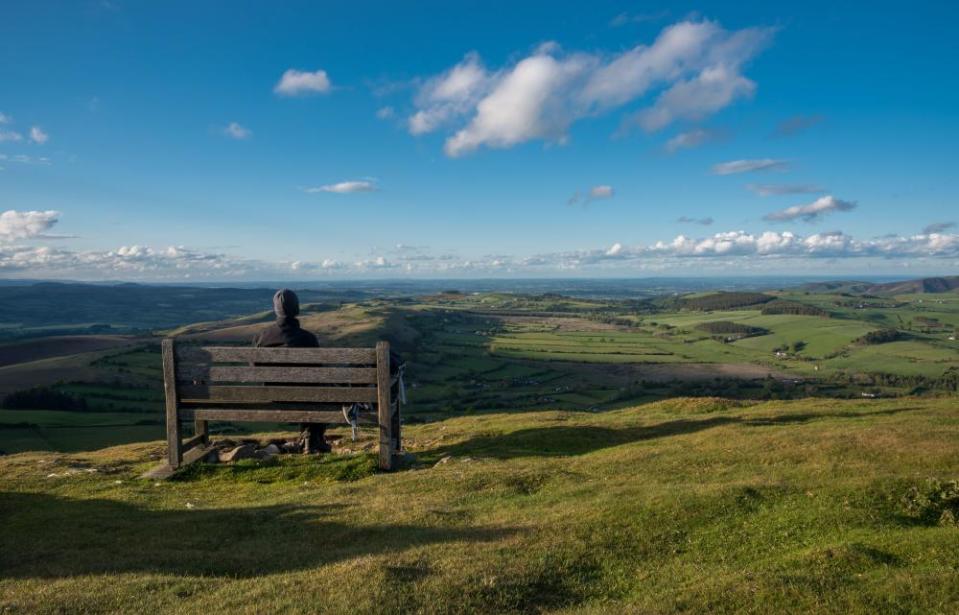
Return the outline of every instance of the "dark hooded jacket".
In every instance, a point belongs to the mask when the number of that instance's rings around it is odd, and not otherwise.
[[[281,289],[275,294],[273,300],[273,306],[276,317],[276,322],[254,338],[253,345],[257,347],[318,347],[319,343],[315,335],[301,328],[299,322],[296,317],[299,313],[299,303],[297,295],[293,291],[286,289]]]

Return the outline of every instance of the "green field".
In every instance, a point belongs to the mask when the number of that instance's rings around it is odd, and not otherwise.
[[[163,452],[161,442],[145,443],[80,454],[30,453],[0,457],[0,605],[8,612],[253,612],[267,607],[276,612],[557,613],[951,613],[959,610],[959,532],[946,511],[959,511],[959,499],[938,501],[949,490],[926,482],[959,480],[959,416],[953,399],[750,401],[681,398],[603,413],[545,411],[460,417],[404,429],[407,445],[419,461],[412,469],[377,475],[370,455],[332,455],[320,460],[294,456],[272,463],[195,467],[176,480],[157,484],[135,478]]]
[[[328,345],[368,345],[377,339],[389,339],[406,360],[409,404],[403,411],[410,421],[432,420],[476,412],[505,411],[606,409],[678,395],[720,395],[739,398],[849,397],[952,392],[959,386],[959,344],[953,339],[959,319],[959,296],[953,293],[881,297],[787,291],[771,294],[789,304],[819,309],[826,315],[762,314],[765,304],[710,311],[683,307],[687,298],[709,299],[710,292],[645,301],[583,300],[554,295],[480,294],[448,293],[397,300],[383,299],[306,307],[302,321]],[[155,437],[155,432],[137,422],[162,418],[163,400],[159,345],[146,336],[139,345],[82,356],[56,358],[1,368],[8,390],[25,376],[50,372],[49,385],[59,392],[85,400],[87,411],[78,416],[83,430],[40,424],[0,430],[0,451],[34,449],[79,450]],[[265,321],[263,312],[251,315],[184,326],[179,333],[215,344],[248,342]],[[860,341],[864,335],[884,329],[895,329],[901,340],[871,345]],[[107,426],[95,414],[124,413],[123,421]],[[749,334],[728,336],[715,331],[738,331]]]
[[[145,415],[141,413],[117,413],[101,412],[91,413],[37,410],[0,410],[0,449],[7,454],[33,450],[84,451],[97,449],[116,444],[149,440],[164,437],[163,414]]]

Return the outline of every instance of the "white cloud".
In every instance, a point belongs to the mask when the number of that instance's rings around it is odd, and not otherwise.
[[[735,99],[750,97],[755,90],[755,83],[739,74],[735,69],[725,66],[717,66],[705,69],[694,78],[677,83],[660,95],[652,108],[641,111],[633,116],[633,120],[647,132],[652,132],[662,129],[677,119],[698,120],[727,106]]]
[[[12,118],[10,116],[0,112],[0,124],[5,124],[10,123],[12,122]]]
[[[749,159],[745,160],[735,160],[716,164],[711,168],[714,175],[726,175],[750,172],[773,170],[783,170],[788,168],[789,164],[787,160],[773,159]]]
[[[11,272],[26,272],[31,275],[46,275],[52,277],[82,277],[100,279],[107,275],[125,279],[179,279],[193,277],[237,277],[264,270],[274,271],[275,267],[224,255],[193,250],[180,246],[172,246],[162,249],[154,249],[146,246],[132,245],[108,251],[90,251],[80,252],[52,248],[48,246],[32,247],[20,246],[0,247],[0,271]]]
[[[50,136],[38,126],[33,126],[30,130],[30,140],[37,144],[43,144],[47,142]]]
[[[390,106],[386,106],[381,108],[376,111],[376,117],[379,119],[384,120],[393,118],[395,114],[395,110]]]
[[[916,258],[921,257],[953,259],[959,257],[959,234],[922,234],[910,236],[895,235],[869,240],[859,240],[840,231],[818,233],[804,236],[789,232],[766,231],[755,235],[741,230],[718,233],[704,238],[695,238],[680,234],[670,241],[659,241],[647,246],[628,247],[616,243],[612,248],[536,255],[523,261],[528,266],[573,269],[612,263],[619,267],[631,263],[636,265],[687,259],[708,259],[747,258],[760,259],[871,258]]]
[[[562,141],[572,118],[565,107],[566,101],[554,95],[581,75],[589,60],[576,56],[560,61],[545,53],[541,53],[522,60],[500,80],[490,93],[477,104],[476,113],[470,122],[446,141],[445,152],[452,157],[457,157],[483,146],[495,148],[506,148],[531,139],[543,139],[549,141]]]
[[[57,223],[61,214],[54,210],[42,211],[26,211],[8,210],[0,214],[0,242],[7,242],[40,237]]]
[[[857,203],[838,199],[830,195],[826,195],[808,204],[792,206],[782,210],[768,214],[763,218],[769,221],[789,221],[801,219],[810,223],[830,213],[840,211],[850,211],[856,208]]]
[[[718,138],[718,133],[705,129],[700,128],[682,132],[669,139],[663,148],[669,153],[674,153],[683,149],[692,149]]]
[[[231,122],[221,130],[224,135],[237,140],[245,140],[252,136],[252,131],[236,122]]]
[[[821,187],[807,184],[748,184],[745,188],[763,197],[780,195],[799,194],[806,194],[819,193],[824,191]]]
[[[0,161],[5,161],[14,162],[19,164],[36,165],[46,166],[51,164],[51,160],[47,157],[36,157],[22,154],[8,155],[0,153]]]
[[[283,74],[281,78],[274,88],[274,93],[284,96],[295,96],[316,93],[326,93],[331,89],[331,83],[325,70],[317,70],[312,72],[293,69],[288,69]]]
[[[431,132],[453,120],[470,112],[488,91],[492,82],[492,75],[485,69],[476,53],[468,53],[463,60],[446,71],[427,80],[419,89],[414,101],[418,109],[408,120],[408,128],[411,134],[418,135]]]
[[[578,191],[571,196],[567,201],[567,205],[573,205],[582,202],[584,205],[596,200],[603,200],[612,198],[615,194],[614,188],[609,185],[597,185],[592,187],[586,192],[585,196]]]
[[[18,142],[22,140],[23,136],[19,133],[15,131],[4,130],[0,130],[0,142]]]
[[[350,180],[316,187],[306,188],[305,191],[309,193],[319,193],[323,192],[330,193],[338,193],[343,194],[347,193],[370,192],[378,190],[376,183],[371,180]]]
[[[664,29],[651,46],[641,45],[611,56],[594,53],[563,53],[555,43],[542,44],[531,54],[500,70],[488,71],[475,53],[441,74],[426,81],[414,100],[417,110],[408,120],[411,133],[423,134],[465,118],[467,123],[446,140],[445,151],[449,156],[460,156],[482,147],[505,148],[534,139],[563,143],[569,128],[577,120],[602,113],[637,100],[656,88],[666,87],[653,106],[635,115],[635,121],[648,130],[657,130],[677,119],[699,119],[751,94],[756,85],[740,74],[741,67],[768,43],[773,31],[767,28],[752,28],[731,32],[710,21],[684,21]]]
[[[626,274],[641,271],[727,271],[732,267],[739,271],[766,271],[787,268],[809,271],[815,261],[829,258],[832,268],[843,259],[872,264],[894,260],[911,264],[923,262],[932,267],[953,267],[959,256],[959,234],[938,233],[859,239],[838,231],[802,235],[787,231],[751,233],[739,229],[700,237],[682,235],[648,245],[628,246],[618,242],[604,248],[518,256],[500,254],[466,258],[443,253],[433,255],[422,251],[349,261],[327,258],[316,261],[272,262],[257,261],[177,246],[159,249],[138,245],[123,246],[115,250],[78,252],[44,246],[0,245],[0,272],[8,276],[89,279],[221,279],[225,278],[276,279],[320,274],[348,278],[365,276],[406,275],[453,277],[464,275],[519,275],[582,272]]]

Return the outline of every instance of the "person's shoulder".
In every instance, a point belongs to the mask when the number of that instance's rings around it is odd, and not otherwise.
[[[316,335],[311,332],[304,329],[300,329],[297,341],[304,347],[320,347],[319,341]]]

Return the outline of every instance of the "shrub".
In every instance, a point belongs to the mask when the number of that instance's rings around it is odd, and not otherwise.
[[[774,297],[760,293],[744,292],[722,292],[698,297],[681,298],[681,306],[687,309],[707,311],[712,310],[723,310],[762,304],[773,301]]]
[[[920,486],[913,486],[902,499],[908,515],[927,525],[946,525],[950,526],[959,525],[959,481],[944,481],[934,478],[929,478]]]
[[[866,345],[874,345],[893,342],[904,338],[903,334],[894,329],[882,329],[870,332],[856,339],[855,343]]]
[[[20,409],[31,410],[35,409],[73,411],[83,411],[87,410],[86,400],[48,387],[36,387],[31,389],[19,391],[9,394],[3,399],[2,408],[7,409]]]
[[[702,323],[695,327],[699,330],[704,331],[715,335],[728,336],[736,339],[754,336],[765,335],[770,332],[766,329],[728,321],[714,321]]]
[[[766,303],[760,312],[765,315],[778,315],[782,314],[795,315],[804,315],[824,317],[828,317],[830,313],[818,307],[793,301],[781,300],[776,300]]]

